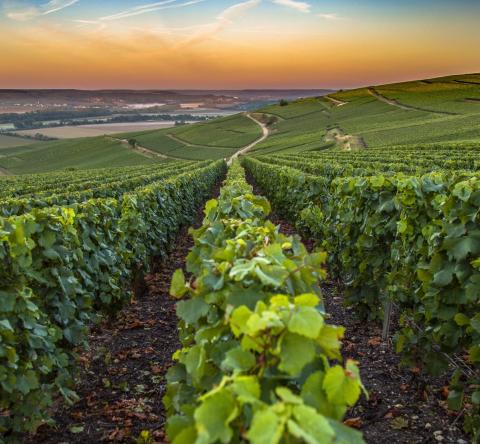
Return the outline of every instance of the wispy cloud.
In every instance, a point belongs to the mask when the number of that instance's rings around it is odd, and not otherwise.
[[[187,39],[183,44],[191,44],[200,42],[211,37],[225,29],[234,23],[235,19],[248,10],[255,7],[260,4],[261,0],[249,0],[244,2],[236,4],[226,9],[219,14],[214,22],[199,26],[196,32]]]
[[[58,11],[73,5],[79,1],[80,0],[52,0],[43,6],[43,10],[41,14],[42,15],[47,15]]]
[[[9,10],[6,14],[7,17],[13,20],[24,21],[32,19],[39,16],[43,16],[51,14],[76,4],[80,0],[51,0],[46,3],[42,4],[37,7],[33,6],[20,9],[15,9]]]
[[[294,0],[272,0],[272,2],[276,4],[294,9],[300,12],[306,13],[310,13],[311,6],[310,4],[305,2]]]
[[[137,6],[120,12],[115,14],[99,18],[99,21],[109,21],[118,20],[129,17],[136,16],[147,13],[161,10],[185,7],[196,4],[206,1],[204,0],[192,0],[181,3],[177,2],[177,0],[163,0],[163,1]]]
[[[317,17],[321,18],[321,19],[333,21],[343,20],[345,18],[343,17],[342,17],[336,13],[319,13],[321,14],[317,14]]]

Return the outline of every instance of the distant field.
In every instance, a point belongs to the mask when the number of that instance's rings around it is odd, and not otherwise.
[[[9,136],[0,134],[0,149],[14,147],[19,146],[23,146],[31,144],[35,142],[35,141],[26,138],[16,137]]]
[[[88,138],[36,143],[22,147],[6,148],[1,152],[4,157],[0,157],[0,167],[14,174],[38,173],[71,168],[82,169],[86,168],[115,167],[155,163],[159,160],[146,157],[130,149],[120,142],[104,137]]]
[[[36,129],[19,131],[15,132],[20,135],[34,135],[38,133],[50,137],[64,139],[86,137],[92,137],[112,134],[124,132],[135,132],[149,130],[168,128],[173,127],[175,122],[171,121],[167,122],[161,122],[145,121],[147,122],[123,123],[95,124],[88,125],[70,126]]]
[[[139,145],[161,154],[177,158],[197,160],[210,159],[219,159],[229,157],[241,148],[261,137],[262,133],[261,127],[243,114],[237,114],[225,118],[217,119],[204,123],[200,123],[172,128],[164,130],[152,131],[131,132],[123,134],[117,134],[116,137],[125,139],[134,138]]]

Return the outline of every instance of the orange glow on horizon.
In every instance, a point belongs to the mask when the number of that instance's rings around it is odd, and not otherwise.
[[[9,37],[0,39],[0,49],[4,63],[0,68],[0,88],[70,88],[97,89],[101,88],[166,89],[199,88],[339,88],[456,73],[478,71],[480,67],[476,39],[466,39],[462,44],[462,51],[440,30],[426,36],[416,28],[408,34],[381,31],[369,26],[345,26],[336,33],[330,34],[314,29],[306,29],[303,33],[266,35],[228,33],[221,41],[214,36],[203,41],[191,43],[159,33],[137,29],[94,30],[74,27],[68,31],[57,26],[44,24],[24,29],[11,26],[1,31]]]

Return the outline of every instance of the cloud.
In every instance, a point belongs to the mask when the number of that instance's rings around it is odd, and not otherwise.
[[[214,22],[198,26],[197,31],[184,42],[184,44],[194,44],[209,38],[233,24],[234,20],[248,10],[253,8],[260,4],[261,0],[249,0],[244,2],[236,4],[222,11],[216,18]]]
[[[318,17],[325,20],[335,21],[339,20],[343,20],[343,17],[340,16],[336,13],[321,13],[316,15]]]
[[[44,6],[44,10],[41,15],[47,15],[68,7],[73,5],[79,1],[80,0],[51,0]]]
[[[41,5],[37,7],[33,6],[22,9],[14,9],[6,13],[6,16],[12,20],[23,21],[29,20],[39,16],[43,16],[51,14],[73,5],[77,3],[80,0],[50,0],[50,1]]]
[[[117,20],[129,17],[136,16],[146,13],[167,9],[179,8],[188,6],[203,2],[206,0],[192,0],[182,3],[177,3],[177,0],[163,0],[163,1],[137,6],[120,12],[115,14],[99,18],[100,21],[110,21]]]
[[[305,2],[294,0],[272,0],[272,2],[276,4],[294,9],[300,12],[306,13],[310,13],[311,6],[310,4]]]
[[[23,21],[29,20],[39,15],[39,11],[38,8],[34,7],[29,7],[22,10],[15,10],[7,12],[6,15],[8,18],[12,20]]]

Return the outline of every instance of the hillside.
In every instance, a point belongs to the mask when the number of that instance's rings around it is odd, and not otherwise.
[[[139,145],[160,154],[176,158],[196,160],[228,158],[240,149],[250,144],[262,136],[262,131],[258,123],[243,114],[238,114],[233,116],[202,123],[152,131],[136,133],[124,133],[116,136],[123,139],[135,139]]]
[[[202,123],[157,130],[118,134],[111,137],[100,137],[37,143],[31,143],[25,139],[2,136],[0,169],[14,174],[51,171],[70,167],[89,168],[145,164],[168,159],[200,160],[229,158],[238,151],[261,139],[263,123],[268,127],[269,136],[250,149],[257,154],[300,152],[338,147],[347,150],[388,147],[409,144],[480,141],[480,74],[471,74],[340,91],[323,97],[299,99],[283,105],[271,105],[249,114],[239,114]],[[138,149],[134,151],[126,142],[134,138]]]
[[[472,74],[364,88],[334,93],[317,99],[311,98],[297,101],[284,106],[275,105],[263,108],[260,112],[273,116],[275,123],[270,126],[272,135],[268,140],[256,146],[255,150],[264,153],[280,151],[290,152],[322,149],[336,145],[347,149],[369,147],[378,147],[413,143],[453,141],[480,141],[480,74]]]
[[[29,145],[10,147],[0,149],[0,167],[6,174],[26,174],[46,172],[71,168],[79,169],[109,167],[116,167],[155,163],[164,160],[158,157],[144,154],[133,150],[126,144],[108,137],[86,138],[33,143],[29,141]],[[18,138],[19,141],[25,140]]]
[[[230,157],[239,150],[262,138],[262,129],[259,123],[243,114],[238,114],[233,116],[201,123],[165,129],[120,134],[109,136],[73,139],[33,143],[24,139],[4,136],[6,148],[1,149],[0,166],[4,171],[13,174],[39,173],[70,168],[96,168],[118,166],[129,166],[169,160],[194,160],[221,159]],[[133,138],[137,148],[133,149],[127,142]]]

